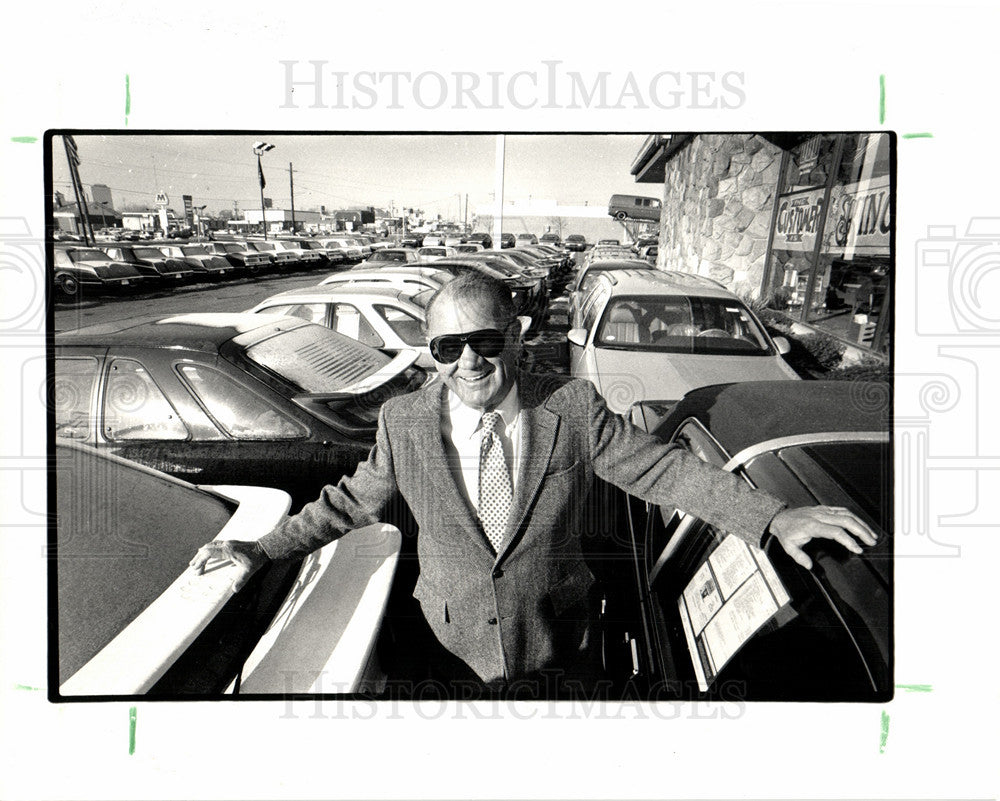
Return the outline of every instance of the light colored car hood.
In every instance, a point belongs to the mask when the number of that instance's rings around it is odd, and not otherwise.
[[[715,384],[754,380],[795,380],[799,377],[780,356],[744,356],[634,352],[599,347],[595,352],[598,376],[580,376],[590,378],[605,399],[610,409],[617,413],[624,413],[632,403],[643,400],[677,400],[692,389]]]

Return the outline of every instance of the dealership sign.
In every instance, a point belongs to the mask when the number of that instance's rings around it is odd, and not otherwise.
[[[780,196],[778,200],[778,210],[773,247],[779,249],[795,251],[812,251],[815,247],[817,228],[822,217],[824,188],[811,188]]]
[[[876,178],[834,187],[830,205],[830,213],[824,238],[824,251],[838,253],[843,251],[845,259],[850,259],[856,254],[887,256],[889,251],[891,228],[891,210],[889,176]]]

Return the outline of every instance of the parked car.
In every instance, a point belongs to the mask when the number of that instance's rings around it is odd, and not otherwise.
[[[332,283],[320,286],[298,288],[271,296],[249,310],[256,314],[280,314],[296,317],[322,325],[371,347],[394,355],[408,350],[419,354],[416,364],[427,369],[434,366],[423,332],[427,302],[435,290],[414,286],[396,288],[384,283]]]
[[[406,247],[415,249],[423,246],[424,234],[411,232],[402,236],[399,243],[401,247]]]
[[[456,277],[473,270],[493,277],[503,281],[510,287],[517,315],[531,317],[529,331],[534,332],[541,327],[548,305],[548,298],[543,278],[524,275],[504,262],[481,254],[477,256],[459,256],[438,260],[433,263],[435,268],[446,271]]]
[[[629,219],[647,221],[659,221],[661,212],[662,204],[659,198],[629,195],[613,194],[609,201],[608,214],[618,220],[622,221]]]
[[[439,246],[425,246],[416,250],[420,263],[429,263],[439,259],[452,257],[457,255],[453,247]]]
[[[877,544],[854,556],[833,540],[814,539],[805,548],[814,565],[809,571],[790,559],[772,535],[761,550],[738,547],[719,530],[681,509],[634,506],[636,513],[626,525],[633,543],[640,603],[632,620],[635,678],[658,698],[766,701],[889,701],[893,694],[891,608],[892,586],[892,451],[890,443],[889,385],[875,382],[783,381],[718,385],[691,391],[664,418],[654,400],[635,408],[633,421],[664,439],[774,495],[793,507],[817,504],[849,508],[877,533]],[[727,625],[725,601],[740,594],[740,637]],[[729,574],[704,581],[707,560],[728,556]],[[706,624],[701,612],[720,606],[722,617]],[[752,600],[752,591],[766,587],[772,592]],[[745,590],[731,588],[746,577]],[[731,635],[724,646],[718,638]]]
[[[321,692],[332,687],[341,692],[375,691],[383,678],[373,653],[399,552],[399,531],[390,526],[375,526],[352,532],[352,548],[338,548],[336,542],[305,558],[273,562],[261,568],[240,592],[231,592],[237,568],[225,562],[198,576],[187,564],[200,546],[213,539],[257,540],[285,517],[291,498],[281,490],[244,486],[199,487],[84,445],[59,440],[56,449],[56,554],[54,580],[58,625],[54,654],[60,697],[200,697],[239,693]],[[326,610],[323,626],[316,626],[313,611],[319,604]]]
[[[578,234],[571,234],[566,237],[565,246],[568,250],[576,252],[586,251],[587,245],[585,236]]]
[[[595,285],[601,273],[605,271],[625,269],[650,269],[652,265],[630,257],[597,261],[585,260],[567,286],[568,296],[568,304],[567,309],[570,328],[577,328],[582,326],[582,317],[580,312],[584,299],[588,296]]]
[[[602,239],[599,239],[597,245],[611,245],[620,246],[621,244],[619,239],[606,238]]]
[[[274,266],[273,256],[259,252],[245,244],[234,242],[214,242],[205,244],[206,249],[211,253],[221,256],[226,259],[235,267],[251,275],[255,275]]]
[[[516,238],[516,245],[518,246],[526,244],[531,244],[536,245],[540,243],[537,236],[531,233],[519,233]]]
[[[295,253],[289,250],[277,248],[274,242],[270,240],[248,240],[246,243],[248,249],[268,257],[272,262],[275,268],[279,270],[285,270],[296,269],[299,265],[299,261]]]
[[[320,250],[313,249],[310,244],[308,248],[296,239],[290,238],[276,238],[273,243],[277,252],[285,251],[294,254],[298,266],[306,269],[325,266],[329,263],[325,256],[321,254],[322,245],[319,245]]]
[[[113,245],[100,248],[114,261],[126,263],[131,265],[146,278],[161,283],[179,283],[193,276],[194,270],[181,260],[166,257],[156,248],[148,246]]]
[[[59,248],[54,249],[54,265],[53,276],[54,284],[65,297],[79,297],[85,287],[100,290],[116,290],[136,288],[146,280],[134,265],[112,260],[105,252],[94,248]]]
[[[385,248],[375,252],[367,259],[354,266],[353,270],[376,268],[388,266],[396,266],[408,264],[415,264],[421,260],[416,250],[408,248]]]
[[[361,261],[364,257],[364,251],[360,245],[344,237],[338,237],[336,238],[324,238],[319,240],[321,245],[325,247],[338,248],[342,250],[347,261]]]
[[[193,270],[195,279],[202,280],[208,278],[220,278],[234,273],[235,269],[226,258],[209,252],[205,245],[196,244],[179,246],[173,245],[161,246],[159,249],[165,256],[181,260]]]
[[[634,253],[639,254],[644,247],[658,244],[658,236],[641,236],[632,244],[631,249]]]
[[[643,246],[639,249],[638,254],[639,258],[652,264],[656,264],[658,253],[658,244],[651,244]]]
[[[484,252],[484,248],[481,243],[475,242],[477,243],[460,243],[452,246],[456,253],[461,254]]]
[[[502,249],[515,247],[517,243],[516,238],[513,233],[502,233],[500,239],[500,245]]]
[[[356,269],[333,274],[321,281],[319,285],[354,283],[381,283],[401,289],[412,287],[418,287],[435,291],[453,278],[450,273],[427,266],[412,264],[408,266],[392,266],[360,270]]]
[[[295,509],[317,496],[323,485],[354,469],[373,445],[379,407],[389,396],[410,391],[428,381],[427,373],[412,365],[416,353],[393,358],[324,327],[298,319],[249,314],[192,314],[161,318],[132,319],[55,334],[55,437],[82,441],[181,478],[215,484],[247,484],[274,487],[292,494]]]
[[[341,264],[346,261],[346,256],[342,248],[336,247],[327,247],[317,240],[307,237],[297,237],[292,241],[295,241],[303,251],[317,254],[320,261],[312,266],[329,267],[335,265]]]
[[[481,245],[483,249],[489,250],[493,248],[493,242],[492,238],[488,233],[482,232],[475,232],[470,234],[466,238],[466,243],[472,244],[477,243]]]
[[[539,244],[545,244],[558,247],[562,245],[562,240],[559,234],[550,232],[542,235],[539,239]]]
[[[570,344],[570,374],[591,381],[613,411],[624,414],[634,402],[650,399],[676,401],[692,389],[717,383],[756,380],[794,380],[799,377],[780,356],[789,350],[787,339],[772,340],[760,322],[737,296],[708,279],[689,274],[640,269],[604,271],[583,301],[567,338]]]

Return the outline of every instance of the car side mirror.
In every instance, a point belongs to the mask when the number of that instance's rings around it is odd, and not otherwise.
[[[587,329],[583,328],[576,328],[568,331],[567,336],[568,341],[573,344],[582,347],[586,346],[587,334]]]
[[[778,336],[773,339],[775,345],[779,354],[783,355],[789,353],[791,350],[791,346],[786,337]]]

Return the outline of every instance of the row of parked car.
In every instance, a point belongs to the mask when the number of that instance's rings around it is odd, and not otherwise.
[[[98,290],[127,289],[151,285],[170,285],[190,281],[213,280],[235,275],[255,275],[265,271],[337,267],[356,263],[392,243],[352,237],[323,238],[303,237],[283,237],[272,239],[226,240],[185,244],[177,243],[155,244],[100,244],[94,247],[67,246],[61,243],[55,247],[53,276],[56,288],[66,297],[77,297],[85,288]]]

